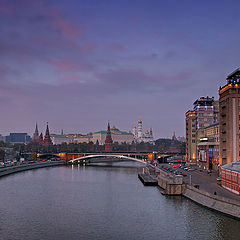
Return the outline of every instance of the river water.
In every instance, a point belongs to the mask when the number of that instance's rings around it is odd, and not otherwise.
[[[0,179],[0,240],[72,240],[79,239],[86,240],[90,239],[135,240],[147,239],[176,240],[191,239],[198,240],[240,240],[240,222],[220,214],[208,210],[183,197],[169,197],[161,195],[157,187],[144,187],[137,177],[138,168],[129,165],[109,166],[79,166],[75,165],[33,170],[11,175]]]

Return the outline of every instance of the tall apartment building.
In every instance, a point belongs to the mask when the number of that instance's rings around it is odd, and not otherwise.
[[[205,128],[208,127],[214,123],[215,123],[215,118],[217,121],[217,114],[218,110],[214,108],[214,97],[210,98],[211,97],[202,97],[198,99],[193,103],[193,110],[188,111],[185,115],[186,117],[186,157],[188,162],[191,163],[198,163],[199,158],[201,162],[202,157],[201,156],[198,147],[199,142],[200,144],[200,139],[203,134],[202,133]]]
[[[214,97],[211,98],[207,97],[201,97],[201,98],[196,100],[193,105],[194,105],[194,109],[196,113],[197,123],[197,130],[200,129],[202,129],[214,123],[214,107],[213,105],[214,101]]]
[[[239,68],[227,76],[227,84],[219,89],[219,127],[220,133],[219,156],[219,161],[220,165],[223,165],[240,160],[239,143],[239,129],[240,123],[239,125],[240,117],[239,118],[240,110],[240,80],[239,82],[240,76],[240,70]]]
[[[185,113],[186,128],[186,158],[188,162],[195,162],[196,160],[197,155],[196,134],[197,127],[196,124],[196,112],[191,110],[190,110]]]

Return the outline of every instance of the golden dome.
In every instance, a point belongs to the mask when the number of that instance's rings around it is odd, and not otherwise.
[[[116,129],[115,125],[114,127],[113,125],[112,129]]]
[[[149,134],[149,131],[147,129],[145,133],[148,134]]]
[[[138,120],[138,124],[139,122],[141,125],[142,121],[143,120]]]
[[[135,126],[132,128],[136,128],[136,126]]]

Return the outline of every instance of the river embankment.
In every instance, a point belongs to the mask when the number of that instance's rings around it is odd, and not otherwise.
[[[59,161],[55,162],[52,162],[36,163],[17,165],[19,166],[5,167],[0,169],[0,177],[6,176],[15,173],[30,170],[35,169],[49,167],[51,167],[65,165],[65,162]]]
[[[215,195],[209,193],[198,189],[194,187],[187,184],[184,191],[182,195],[187,198],[199,204],[212,210],[220,212],[227,215],[235,218],[240,219],[240,201],[236,201],[236,200]]]

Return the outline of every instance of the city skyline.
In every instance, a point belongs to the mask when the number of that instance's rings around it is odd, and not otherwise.
[[[0,47],[1,51],[0,66],[0,101],[1,107],[0,134],[6,135],[10,132],[24,132],[33,133],[35,122],[44,123],[48,120],[52,132],[59,132],[62,128],[66,132],[76,132],[87,133],[106,128],[107,120],[122,129],[131,130],[136,119],[142,119],[146,129],[153,128],[155,137],[170,137],[175,130],[178,136],[185,136],[184,114],[196,99],[202,96],[206,96],[218,98],[218,88],[225,83],[226,76],[239,65],[237,53],[238,43],[237,27],[239,18],[237,10],[239,5],[237,1],[220,2],[216,1],[198,3],[173,1],[169,2],[161,1],[100,1],[55,1],[8,1],[0,0],[0,24],[1,32]]]

